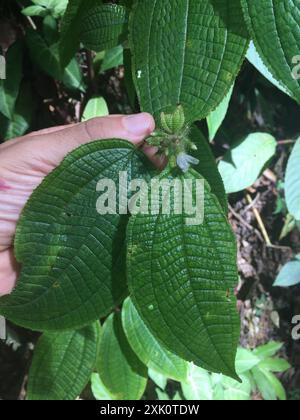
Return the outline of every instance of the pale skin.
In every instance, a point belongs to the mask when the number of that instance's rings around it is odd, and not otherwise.
[[[61,163],[66,155],[83,144],[100,139],[117,138],[125,139],[142,148],[148,157],[159,167],[164,164],[156,155],[156,149],[145,145],[142,141],[155,130],[155,123],[151,115],[144,113],[131,116],[117,115],[93,119],[83,123],[52,128],[32,133],[23,137],[17,138],[0,145],[0,296],[8,294],[14,289],[19,275],[20,267],[14,257],[13,243],[17,223],[23,208],[34,190],[38,187],[46,176]]]

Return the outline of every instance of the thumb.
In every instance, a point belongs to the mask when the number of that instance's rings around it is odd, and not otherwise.
[[[153,117],[147,113],[125,116],[118,116],[118,115],[99,118],[95,118],[68,128],[66,128],[55,133],[44,136],[40,141],[48,141],[47,146],[47,153],[51,152],[48,147],[55,151],[57,161],[54,163],[58,164],[67,154],[81,145],[95,140],[117,138],[128,140],[135,144],[141,143],[145,137],[149,136],[155,130],[155,123]]]

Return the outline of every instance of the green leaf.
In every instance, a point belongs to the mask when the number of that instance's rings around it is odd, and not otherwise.
[[[148,371],[148,375],[151,380],[162,390],[165,390],[167,385],[168,378],[164,375],[152,369],[149,369]]]
[[[11,121],[0,114],[0,135],[4,140],[8,140],[14,138],[19,137],[23,135],[27,132],[30,127],[35,109],[35,104],[32,97],[32,93],[31,86],[27,83],[22,83],[21,86],[18,98],[16,102],[15,108]]]
[[[104,72],[113,68],[123,65],[124,57],[123,55],[124,51],[122,44],[118,46],[113,48],[105,52],[105,53],[102,64],[101,65],[101,72]]]
[[[6,56],[6,80],[0,80],[0,111],[7,119],[12,119],[14,114],[15,104],[19,93],[19,89],[22,77],[22,69],[23,47],[20,42],[15,42],[9,49]]]
[[[215,137],[224,120],[228,110],[234,87],[235,86],[232,86],[228,93],[217,108],[208,115],[207,120],[208,127],[209,133],[209,140],[212,141]]]
[[[11,295],[0,299],[0,313],[20,325],[37,330],[57,330],[79,328],[108,314],[127,294],[125,274],[125,251],[124,247],[127,216],[121,216],[117,213],[104,215],[98,214],[96,207],[105,200],[104,187],[98,186],[98,181],[107,179],[115,182],[118,202],[119,178],[119,171],[128,171],[128,183],[133,178],[149,179],[149,165],[146,157],[137,152],[129,142],[120,140],[107,140],[86,144],[67,156],[61,165],[48,176],[33,194],[26,206],[18,224],[15,242],[15,251],[18,261],[23,263],[21,275],[16,289]],[[113,213],[113,204],[110,199],[108,205]],[[122,200],[128,198],[122,189]]]
[[[120,44],[126,39],[127,33],[128,14],[126,8],[122,6],[114,4],[106,4],[102,5],[98,5],[90,9],[84,16],[81,23],[80,40],[87,48],[97,52],[110,49]]]
[[[296,78],[293,74],[297,69],[296,64],[298,63],[300,42],[300,15],[299,0],[289,0],[285,1],[279,0],[266,0],[262,1],[242,0],[245,18],[248,27],[254,41],[255,46],[264,63],[272,74],[274,78],[278,80],[294,99],[300,102],[300,77]]]
[[[242,10],[239,0],[201,0],[192,0],[176,2],[172,0],[161,0],[151,1],[137,0],[132,13],[130,28],[130,41],[133,57],[133,73],[142,110],[149,112],[155,116],[158,122],[161,111],[173,111],[179,103],[183,105],[188,122],[193,122],[198,119],[204,118],[214,109],[218,106],[231,87],[244,59],[248,46],[248,37],[243,20]]]
[[[224,377],[222,383],[222,384],[224,388],[224,399],[225,401],[229,400],[234,401],[247,401],[251,399],[251,383],[247,376],[245,375],[241,375],[241,378],[242,382],[240,383],[230,378]]]
[[[123,326],[128,340],[132,348],[139,358],[147,367],[165,375],[165,376],[175,380],[182,381],[186,379],[188,366],[187,362],[165,349],[161,345],[153,336],[139,315],[130,298],[128,298],[123,305],[122,316]]]
[[[41,70],[55,79],[64,83],[67,88],[74,89],[78,89],[82,88],[82,74],[76,59],[73,59],[66,68],[62,68],[59,59],[58,43],[48,46],[46,42],[36,31],[28,30],[26,34],[26,42],[32,59]]]
[[[199,160],[199,164],[196,167],[197,171],[204,177],[209,184],[211,188],[212,193],[216,195],[226,215],[228,214],[228,203],[223,182],[216,163],[216,160],[212,152],[212,150],[208,142],[200,130],[194,125],[193,125],[191,129],[190,136],[191,141],[197,146],[197,150],[190,153]]]
[[[99,374],[95,373],[93,373],[91,377],[91,384],[92,392],[96,400],[113,400],[115,399],[106,388],[100,378]]]
[[[219,170],[224,183],[226,192],[229,193],[233,193],[241,191],[249,187],[255,183],[268,161],[275,155],[277,142],[271,135],[264,133],[253,133],[248,136],[226,153],[223,159],[219,164]]]
[[[281,400],[286,400],[286,393],[282,385],[279,380],[275,377],[276,376],[267,370],[259,368],[260,367],[255,367],[252,372],[255,382],[259,390],[263,397],[267,401],[272,401],[277,400],[278,397]]]
[[[147,382],[147,368],[139,360],[131,348],[126,338],[122,325],[120,314],[114,314],[109,317],[104,324],[103,329],[103,335],[100,345],[99,360],[97,366],[98,372],[103,383],[108,390],[119,400],[139,400],[144,394]]]
[[[296,143],[293,150],[288,162],[287,171],[286,169],[285,189],[286,201],[289,213],[298,221],[300,220],[300,173],[299,169],[300,163],[300,137]]]
[[[82,118],[82,122],[96,117],[101,117],[109,115],[107,104],[104,98],[100,97],[96,97],[89,100],[84,110]]]
[[[240,348],[239,348],[237,353],[236,364],[236,369],[238,374],[240,375],[251,370],[261,362],[261,360],[250,351],[246,349]]]
[[[24,8],[22,11],[22,14],[26,16],[38,16],[43,17],[47,16],[48,12],[48,10],[44,7],[36,5],[35,5]]]
[[[251,41],[247,54],[247,59],[264,77],[271,83],[283,92],[290,96],[291,96],[290,92],[279,83],[272,75],[268,69],[259,55],[257,51],[253,42],[254,41]]]
[[[236,246],[232,231],[215,196],[211,194],[208,184],[205,182],[204,220],[202,224],[191,225],[184,214],[176,214],[174,194],[170,194],[171,198],[171,214],[162,214],[162,204],[167,198],[167,188],[162,195],[160,204],[155,200],[156,215],[137,214],[131,217],[127,231],[128,245],[127,265],[129,286],[135,306],[149,329],[159,341],[165,345],[168,349],[184,359],[211,371],[221,372],[230,376],[236,377],[234,364],[239,334],[239,319],[236,308],[236,301],[233,291],[237,281],[236,254]],[[171,181],[180,180],[182,185],[186,184],[185,193],[195,200],[195,193],[187,184],[188,180],[195,185],[198,179],[198,184],[204,179],[193,170],[185,175],[179,174],[175,176],[163,174],[156,181]]]
[[[277,373],[281,373],[285,372],[291,368],[291,366],[286,360],[278,358],[266,358],[266,359],[259,363],[259,368],[266,370]]]
[[[286,264],[281,270],[274,284],[275,287],[289,287],[294,286],[300,283],[300,254],[297,254],[294,259]]]
[[[271,342],[265,345],[259,347],[252,351],[257,356],[262,360],[266,358],[272,357],[280,351],[283,345],[282,343],[275,342],[271,341]]]
[[[188,376],[187,381],[182,383],[182,389],[184,396],[186,400],[196,400],[209,401],[213,400],[213,387],[212,383],[211,376],[207,371],[198,367],[193,364],[190,364]]]
[[[100,335],[100,323],[96,323],[78,331],[71,331],[60,333],[48,333],[43,335],[40,339],[35,349],[34,356],[29,376],[27,396],[28,400],[73,400],[77,398],[86,386],[95,367],[97,358]]]
[[[93,7],[97,4],[101,3],[101,0],[69,0],[69,2],[61,24],[61,38],[59,46],[59,51],[60,59],[62,67],[66,67],[70,62],[76,53],[80,43],[80,25],[82,20],[82,16],[86,13]]]

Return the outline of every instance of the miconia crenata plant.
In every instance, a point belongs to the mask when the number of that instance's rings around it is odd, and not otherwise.
[[[123,44],[127,92],[134,104],[137,95],[140,110],[153,114],[157,128],[145,140],[167,164],[162,171],[155,169],[140,150],[124,139],[107,139],[86,144],[68,155],[34,192],[25,207],[17,227],[14,248],[16,257],[22,268],[17,286],[11,295],[0,298],[0,314],[18,325],[44,333],[38,344],[29,379],[29,399],[74,399],[83,389],[96,369],[100,380],[93,374],[93,386],[102,386],[108,399],[141,399],[147,384],[147,369],[184,383],[193,368],[223,374],[239,382],[236,358],[240,332],[235,287],[238,281],[236,241],[227,218],[227,192],[237,192],[253,183],[275,151],[276,144],[272,136],[260,133],[248,137],[227,154],[218,166],[209,144],[197,125],[198,121],[208,118],[210,138],[214,137],[226,112],[236,78],[247,54],[251,38],[270,75],[295,99],[299,101],[299,81],[294,78],[292,61],[300,46],[300,25],[288,36],[286,28],[290,20],[299,21],[300,7],[297,1],[286,1],[286,9],[279,0],[190,0],[122,1],[115,4],[94,0],[69,0],[55,44],[50,45],[33,30],[27,32],[27,40],[32,58],[46,72],[52,61],[51,75],[71,89],[85,90],[74,56],[80,44],[97,53]],[[13,113],[17,97],[13,89],[20,81],[20,74],[15,73],[15,85],[3,84],[1,110],[9,118]],[[298,192],[292,189],[287,179],[288,201],[293,216],[297,217]],[[106,114],[109,109],[93,97],[82,117],[92,116],[95,108]],[[21,60],[20,50],[10,51]],[[295,162],[295,155],[289,166],[290,173]],[[235,158],[239,161],[243,161],[242,168],[236,165]],[[274,47],[278,50],[278,61],[274,57]],[[81,365],[74,356],[74,352],[80,356]],[[275,45],[271,35],[276,30]],[[36,13],[25,9],[24,14]],[[5,96],[9,89],[13,95]],[[43,7],[38,13],[46,13]]]

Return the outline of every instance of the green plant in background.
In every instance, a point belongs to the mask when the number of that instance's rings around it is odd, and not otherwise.
[[[94,0],[72,0],[68,2],[36,1],[22,12],[41,20],[41,30],[27,29],[24,45],[15,44],[8,50],[8,64],[18,62],[18,66],[9,72],[10,78],[0,84],[2,135],[6,139],[25,133],[33,116],[24,115],[29,109],[23,89],[32,89],[22,85],[22,55],[26,48],[34,67],[63,84],[71,96],[86,94],[86,83],[75,56],[81,45],[98,53],[94,61],[104,70],[124,61],[128,94],[134,104],[137,94],[141,110],[149,112],[155,117],[157,128],[147,142],[158,147],[160,153],[170,159],[167,169],[159,174],[133,146],[124,140],[107,140],[85,145],[69,155],[57,169],[47,177],[28,202],[18,225],[15,241],[15,255],[23,267],[18,285],[12,295],[0,299],[0,314],[17,324],[44,333],[37,346],[29,379],[28,399],[74,399],[84,388],[92,374],[92,390],[98,399],[141,399],[145,391],[148,375],[162,386],[168,377],[182,383],[182,392],[186,399],[248,399],[257,388],[265,399],[286,398],[283,389],[273,373],[286,370],[288,366],[284,361],[271,358],[280,347],[272,344],[252,352],[240,349],[236,358],[239,335],[239,323],[234,288],[238,280],[235,240],[227,219],[227,193],[242,191],[254,183],[276,151],[276,139],[265,133],[253,133],[237,143],[217,165],[208,143],[195,123],[207,118],[211,141],[215,137],[227,111],[235,80],[248,51],[248,56],[267,77],[280,83],[293,98],[299,101],[299,82],[292,78],[293,66],[292,58],[300,44],[300,24],[295,29],[294,39],[289,40],[285,22],[300,17],[299,6],[291,1],[284,14],[280,13],[282,1],[274,0],[272,8],[267,0],[251,1],[241,0],[191,0],[123,1],[116,5]],[[175,215],[175,202],[171,202],[171,215],[119,214],[99,215],[96,211],[98,178],[108,178],[114,181],[119,191],[119,171],[127,171],[131,180],[204,180],[205,208],[204,224],[186,225],[186,215]],[[88,101],[82,120],[109,113],[104,98],[95,97]],[[288,192],[297,182],[286,180],[287,199],[291,215],[297,219],[299,195]],[[278,29],[279,63],[273,60],[272,31],[266,31],[265,17]],[[74,350],[77,358],[80,348],[82,364],[74,363]],[[254,40],[255,55],[248,50],[250,39]],[[102,333],[97,322],[103,318]],[[134,193],[119,198],[130,200]],[[265,14],[257,13],[256,7],[261,8]],[[157,207],[162,207],[163,196]]]

